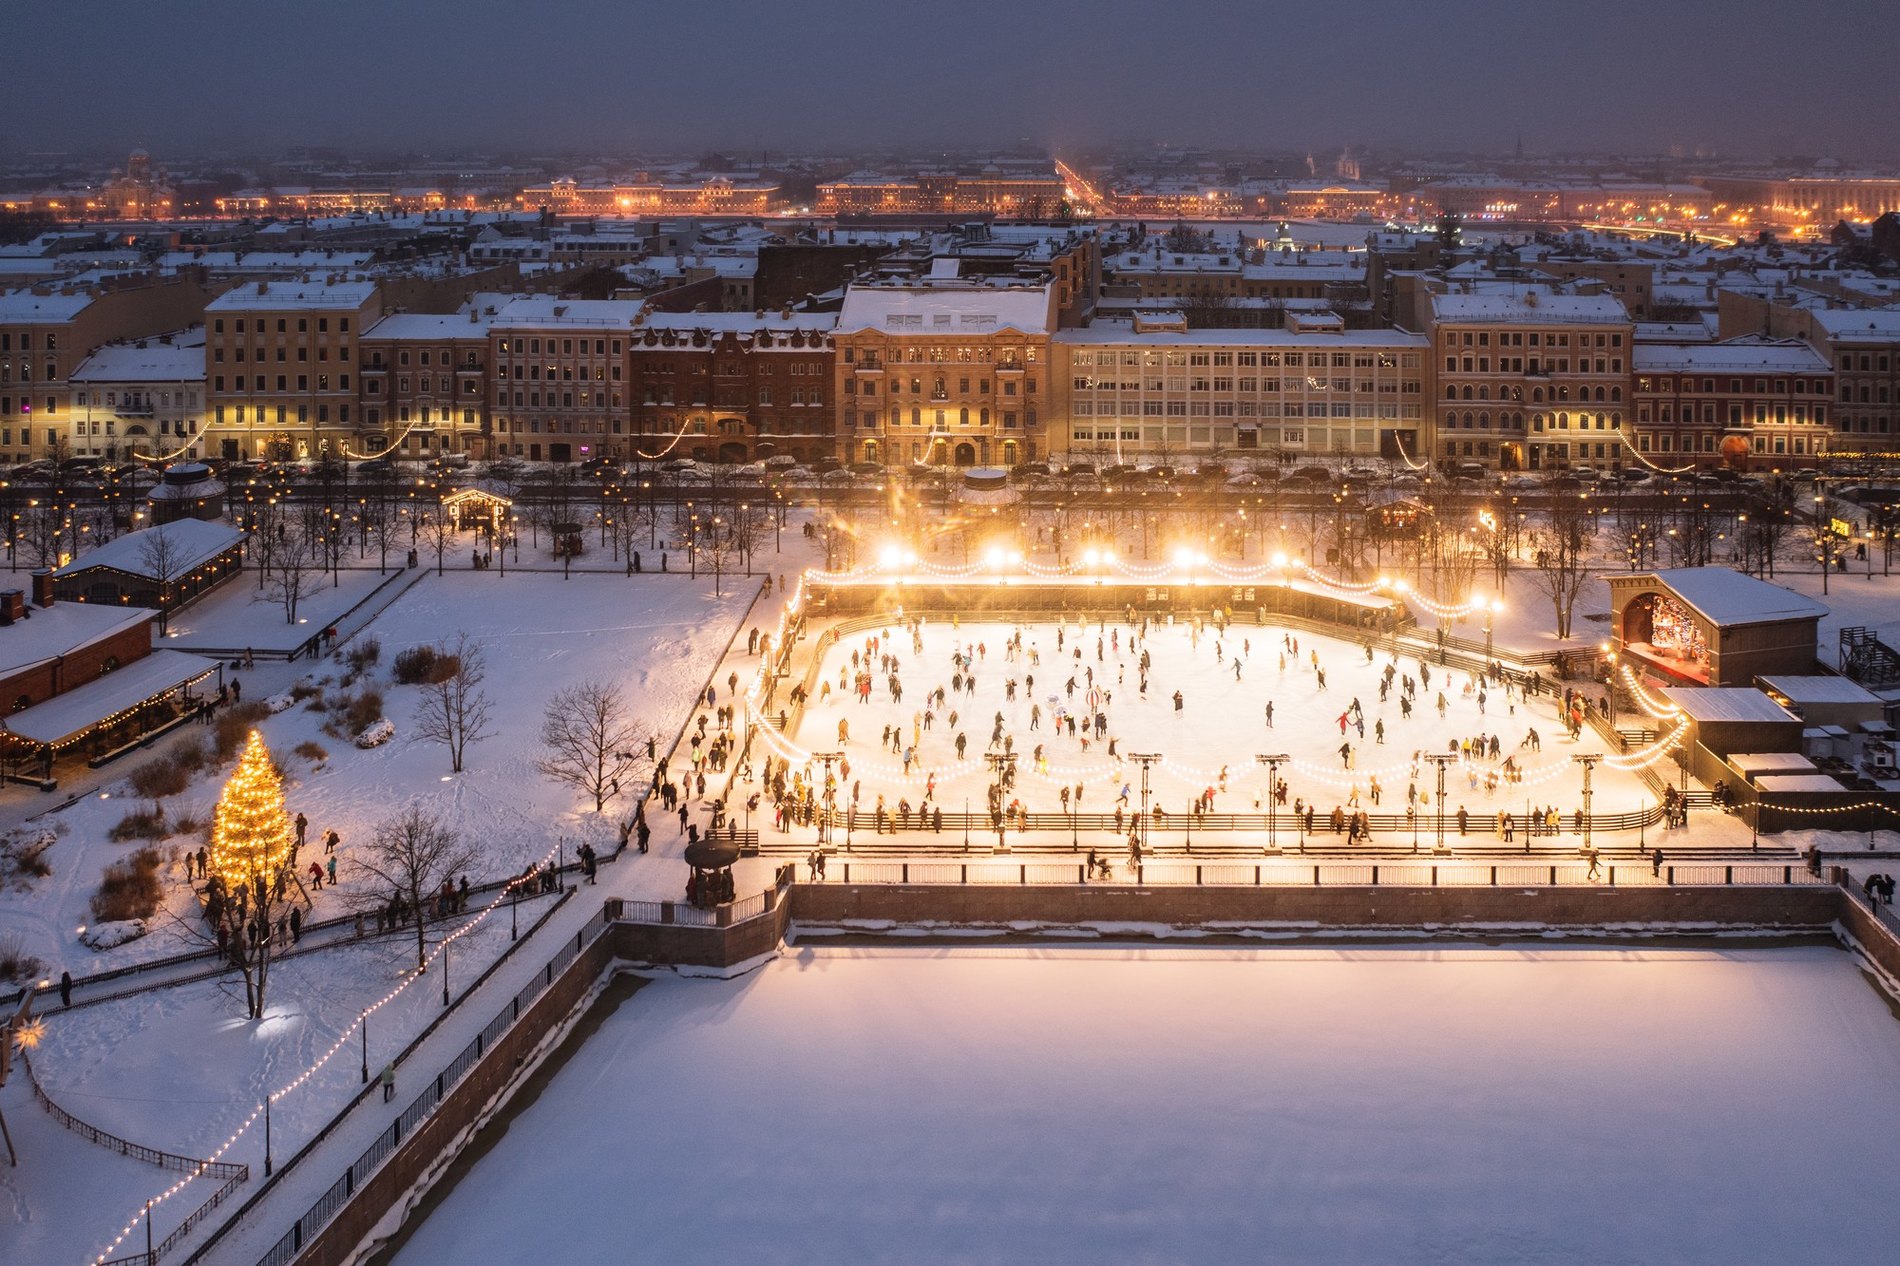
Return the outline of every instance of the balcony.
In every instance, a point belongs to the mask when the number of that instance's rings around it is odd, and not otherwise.
[[[1012,360],[1001,360],[994,363],[994,368],[997,372],[1020,373],[1025,372],[1026,366],[1023,362]]]

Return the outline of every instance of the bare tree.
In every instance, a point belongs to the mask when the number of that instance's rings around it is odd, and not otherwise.
[[[169,524],[153,526],[141,534],[139,553],[140,564],[146,575],[156,582],[161,636],[167,632],[171,603],[170,586],[186,568],[187,560],[183,546],[176,533],[168,530]]]
[[[489,726],[491,712],[490,701],[480,686],[485,677],[485,658],[480,644],[469,639],[465,631],[451,644],[438,645],[436,678],[424,684],[415,719],[415,739],[442,744],[448,749],[453,773],[463,771],[465,747],[493,734]]]
[[[418,511],[419,538],[422,545],[434,555],[439,576],[443,574],[446,554],[455,541],[456,531],[448,514],[440,502]]]
[[[589,681],[556,693],[546,707],[540,736],[547,753],[536,762],[537,769],[552,780],[567,784],[592,797],[597,813],[618,791],[619,779],[633,772],[645,748],[647,734],[631,713],[627,700],[617,686],[598,681]]]
[[[299,603],[309,588],[312,574],[320,570],[322,558],[317,545],[301,523],[279,523],[274,549],[273,567],[266,590],[270,599],[283,605],[287,623],[296,624]]]
[[[426,965],[425,929],[431,902],[455,877],[471,868],[478,860],[478,852],[436,816],[413,803],[380,825],[366,848],[357,850],[353,864],[379,881],[382,887],[400,894],[414,922],[418,971]]]
[[[1578,496],[1558,496],[1552,500],[1546,527],[1532,534],[1533,558],[1538,586],[1553,600],[1556,636],[1560,639],[1570,638],[1575,605],[1588,576],[1589,545],[1594,532],[1594,519],[1587,501]]]

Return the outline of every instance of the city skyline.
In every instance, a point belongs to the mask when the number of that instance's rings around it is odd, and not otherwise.
[[[1359,144],[1415,150],[1682,153],[1764,158],[1796,154],[1878,163],[1896,155],[1882,120],[1900,106],[1900,91],[1884,73],[1891,40],[1792,39],[1780,11],[1758,3],[1599,6],[1586,25],[1487,0],[1425,10],[1389,2],[1314,13],[1205,0],[1161,14],[1121,0],[965,8],[955,23],[849,0],[805,10],[758,10],[725,2],[679,9],[582,1],[557,6],[538,29],[523,30],[519,11],[479,0],[444,15],[419,5],[400,11],[344,0],[323,9],[324,26],[288,33],[279,13],[215,1],[187,6],[193,20],[108,4],[50,10],[16,33],[16,50],[49,81],[87,84],[84,93],[30,93],[15,111],[6,153],[145,148],[183,153],[246,152],[300,145],[375,150],[660,152],[1043,146],[1057,150],[1152,143],[1296,151]],[[1823,6],[1823,31],[1879,30],[1880,7],[1852,1]],[[1770,60],[1787,91],[1768,90],[1743,68]]]

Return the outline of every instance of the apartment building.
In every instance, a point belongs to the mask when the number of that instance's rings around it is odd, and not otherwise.
[[[1529,286],[1481,283],[1467,292],[1422,294],[1434,376],[1433,456],[1442,464],[1475,461],[1500,470],[1557,469],[1579,464],[1620,465],[1624,458],[1622,427],[1627,417],[1633,325],[1621,302],[1609,294],[1560,294]]]
[[[1275,255],[1258,249],[1196,252],[1170,251],[1158,240],[1142,248],[1116,253],[1102,263],[1102,281],[1113,292],[1159,303],[1216,305],[1233,300],[1278,300],[1323,299],[1344,293],[1362,292],[1367,282],[1364,258],[1343,252],[1293,251]]]
[[[366,453],[358,395],[358,340],[382,313],[382,296],[375,281],[334,278],[267,281],[244,284],[218,297],[205,309],[207,398],[211,416],[205,433],[208,454],[231,459],[309,460],[326,453],[341,456]]]
[[[1833,433],[1829,440],[1830,451],[1893,451],[1900,426],[1900,309],[1831,306],[1833,299],[1790,292],[1786,296],[1725,287],[1719,293],[1720,331],[1726,339],[1755,333],[1769,338],[1798,338],[1824,357],[1833,370]]]
[[[1056,451],[1096,463],[1249,453],[1422,460],[1428,339],[1397,330],[1309,332],[1254,329],[1188,329],[1183,319],[1060,331],[1052,341],[1058,390],[1050,443]]]
[[[1825,357],[1800,340],[1749,336],[1724,342],[1687,344],[1637,343],[1632,353],[1634,383],[1632,441],[1639,459],[1665,468],[1753,458],[1774,467],[1812,465],[1829,444],[1834,375]]]
[[[773,456],[789,456],[801,462],[837,455],[836,415],[833,409],[834,357],[831,334],[838,318],[832,313],[794,313],[787,309],[771,313],[672,313],[648,311],[637,317],[630,335],[628,362],[632,457],[651,460],[678,457],[740,464]]]
[[[94,350],[113,341],[153,336],[193,325],[202,318],[209,293],[193,278],[140,279],[124,285],[96,288],[35,289],[0,294],[0,463],[69,456],[74,442],[74,401],[71,375]]]
[[[136,455],[159,459],[200,457],[205,414],[205,334],[202,325],[174,333],[109,344],[94,351],[74,370],[69,380],[73,398],[71,446],[74,456],[118,460]]]
[[[360,405],[364,432],[361,448],[372,453],[391,448],[398,457],[420,459],[454,453],[480,458],[489,457],[492,438],[489,384],[490,324],[504,298],[487,295],[454,314],[396,313],[378,319],[360,338]]]
[[[1049,343],[1057,325],[1057,296],[1049,281],[960,277],[955,259],[936,260],[930,276],[849,286],[834,334],[839,455],[884,464],[1009,465],[1034,460],[1047,452],[1052,372]]]
[[[627,346],[642,304],[639,300],[572,300],[544,294],[510,298],[489,320],[493,455],[560,462],[628,456]]]

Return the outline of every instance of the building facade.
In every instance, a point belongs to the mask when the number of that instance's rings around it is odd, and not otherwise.
[[[1425,422],[1426,338],[1399,331],[1290,332],[1286,330],[1151,328],[1102,325],[1058,333],[1053,341],[1058,396],[1050,443],[1057,451],[1100,463],[1242,453],[1418,459]]]
[[[487,458],[492,442],[489,381],[490,321],[497,308],[477,300],[462,312],[451,314],[394,313],[375,322],[362,336],[360,358],[360,405],[364,434],[361,448],[373,452],[391,449],[400,457],[418,459],[450,454]]]
[[[512,297],[489,319],[493,455],[560,462],[582,461],[601,456],[628,455],[627,346],[643,304],[636,300],[570,300],[541,294]]]
[[[308,460],[325,454],[365,456],[357,353],[361,336],[382,314],[382,298],[375,281],[332,279],[310,281],[267,281],[245,284],[220,296],[206,308],[207,455],[232,459]]]
[[[1707,344],[1638,343],[1633,350],[1632,440],[1638,459],[1666,467],[1752,459],[1771,466],[1811,466],[1826,449],[1832,428],[1830,416],[1834,376],[1825,357],[1799,340],[1773,340],[1752,337]]]
[[[1497,470],[1560,469],[1575,465],[1620,465],[1624,459],[1622,427],[1628,415],[1629,361],[1634,326],[1622,304],[1612,296],[1555,294],[1523,286],[1496,286],[1473,293],[1441,293],[1429,295],[1428,328],[1435,381],[1432,456],[1442,464],[1476,462]]]
[[[774,313],[726,314],[645,312],[637,320],[629,341],[628,376],[632,439],[627,455],[646,461],[678,457],[735,464],[784,455],[802,462],[838,455],[834,401],[835,361],[831,338],[837,315],[781,311]]]
[[[887,464],[1008,465],[1035,460],[1047,453],[1052,379],[1051,340],[1056,324],[1056,295],[1051,283],[998,278],[961,279],[952,261],[943,261],[932,277],[853,285],[847,291],[835,332],[839,451],[851,460]]]
[[[0,462],[22,462],[70,455],[76,439],[73,374],[94,350],[113,341],[153,336],[191,326],[202,318],[209,295],[194,279],[179,278],[98,290],[71,288],[57,292],[20,291],[0,296]]]
[[[110,344],[94,351],[71,375],[73,409],[71,446],[75,456],[116,460],[134,455],[158,459],[200,457],[205,414],[205,339],[202,325],[173,334]]]

